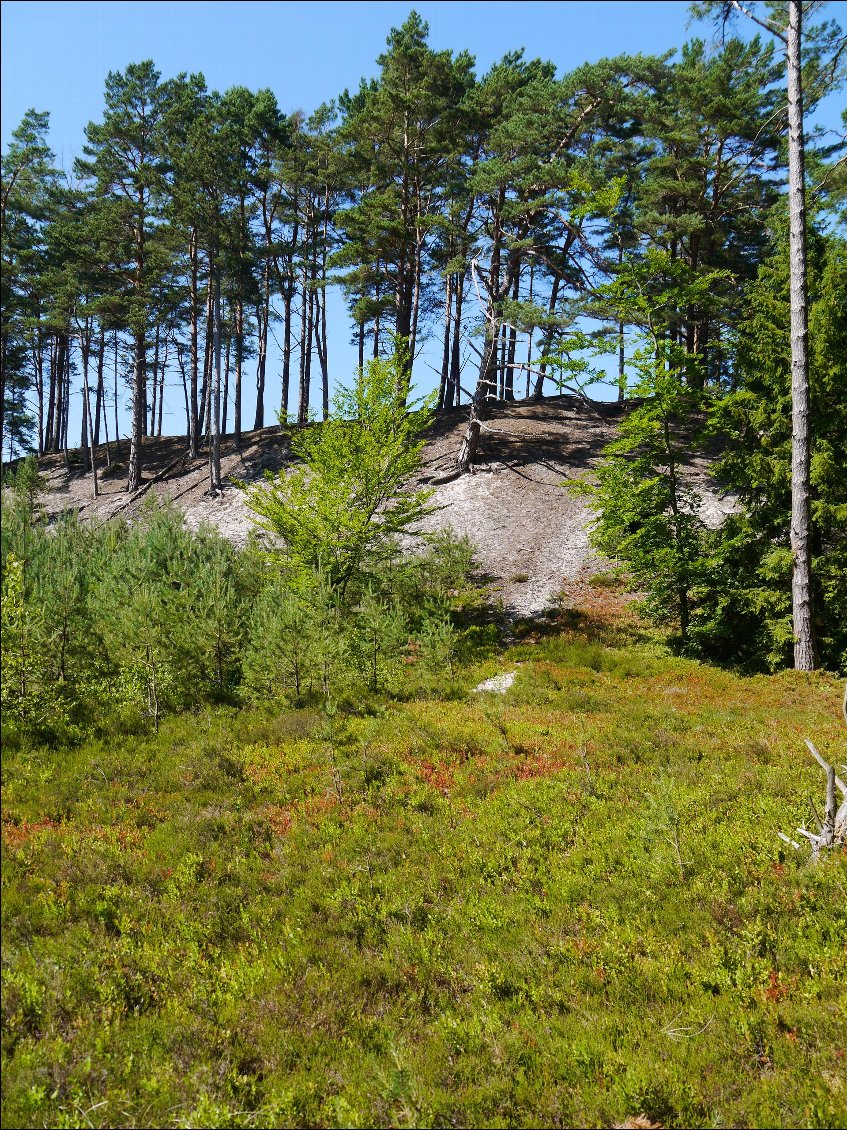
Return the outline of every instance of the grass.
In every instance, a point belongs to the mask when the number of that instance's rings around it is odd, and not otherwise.
[[[497,671],[518,671],[507,694],[371,702],[361,714],[215,710],[166,720],[156,737],[111,738],[60,752],[14,750],[4,764],[3,1126],[416,1126],[615,1125],[639,1115],[662,1126],[826,1126],[847,1124],[845,854],[813,866],[776,837],[806,819],[807,796],[822,797],[822,773],[803,752],[803,736],[839,763],[845,750],[838,684],[825,674],[744,678],[662,654],[619,624],[605,631],[571,613],[543,630],[523,624],[509,650],[463,674],[465,689]]]

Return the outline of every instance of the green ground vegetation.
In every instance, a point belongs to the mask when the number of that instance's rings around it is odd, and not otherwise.
[[[663,1126],[833,1126],[847,1122],[845,1074],[845,870],[843,854],[812,865],[776,837],[804,819],[808,796],[820,794],[819,770],[802,753],[804,735],[837,761],[845,750],[835,679],[790,672],[744,678],[668,654],[624,628],[570,613],[488,658],[465,662],[454,678],[422,686],[401,696],[363,689],[357,705],[209,705],[163,718],[157,731],[102,734],[60,749],[14,742],[3,763],[4,1126],[415,1126],[610,1125],[640,1114]],[[472,693],[479,679],[507,669],[518,673],[506,695]]]

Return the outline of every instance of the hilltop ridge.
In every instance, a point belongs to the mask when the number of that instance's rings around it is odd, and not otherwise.
[[[615,433],[627,406],[563,395],[538,401],[498,402],[487,414],[473,471],[447,482],[438,481],[451,469],[468,415],[465,406],[438,413],[429,431],[417,484],[432,485],[435,513],[423,523],[426,530],[449,528],[474,543],[478,567],[490,582],[492,598],[502,600],[506,614],[528,616],[540,614],[561,591],[571,599],[583,598],[590,589],[590,577],[604,566],[589,545],[590,510],[586,501],[565,489],[567,482],[592,469]],[[211,497],[207,454],[190,461],[184,437],[147,437],[143,442],[144,479],[140,491],[127,495],[123,460],[126,440],[112,469],[104,470],[105,446],[97,450],[101,470],[100,497],[92,498],[90,475],[83,475],[78,453],[72,453],[69,471],[62,454],[45,455],[39,462],[48,482],[44,502],[49,516],[75,509],[84,520],[104,521],[117,515],[132,519],[149,495],[172,502],[183,514],[190,529],[209,523],[235,544],[246,543],[252,520],[242,492],[231,480],[236,479],[249,484],[288,465],[291,457],[288,435],[275,426],[243,433],[239,449],[230,435],[222,442],[223,491]],[[686,471],[702,500],[702,515],[708,524],[717,525],[734,504],[709,477],[707,460],[693,457]]]

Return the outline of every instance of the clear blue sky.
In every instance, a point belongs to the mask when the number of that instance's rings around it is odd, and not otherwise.
[[[307,112],[377,72],[376,61],[391,27],[401,25],[414,7],[429,22],[432,48],[468,49],[476,58],[479,75],[506,52],[524,46],[528,56],[551,59],[561,74],[587,61],[624,53],[658,54],[679,47],[687,38],[712,36],[711,27],[689,23],[688,4],[677,0],[585,0],[579,2],[420,0],[416,3],[391,0],[313,0],[309,2],[253,2],[158,0],[114,0],[98,2],[3,0],[2,15],[2,149],[27,108],[51,111],[51,143],[60,166],[69,170],[82,145],[85,124],[101,118],[105,74],[150,57],[166,79],[182,71],[203,73],[210,88],[222,90],[234,85],[273,89],[284,112],[302,109]],[[338,295],[330,346],[333,375],[347,381],[357,363]],[[817,115],[827,126],[837,126],[844,95],[832,97]],[[831,3],[826,14],[847,24],[847,2]],[[174,398],[174,424],[181,428],[178,399]],[[417,380],[427,384],[424,364]]]

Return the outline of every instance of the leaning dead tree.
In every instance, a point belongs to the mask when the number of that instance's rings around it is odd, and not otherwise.
[[[817,860],[823,850],[844,845],[847,838],[847,786],[836,773],[834,768],[822,756],[811,742],[806,740],[806,745],[814,758],[825,772],[827,778],[825,807],[822,819],[813,803],[810,799],[810,809],[819,830],[815,833],[803,827],[797,828],[797,833],[807,839],[812,847],[812,860]],[[796,849],[800,850],[800,844],[780,831],[778,836],[785,842]],[[845,722],[847,720],[847,686],[844,701]],[[836,788],[840,791],[842,800],[839,806],[836,802]]]

